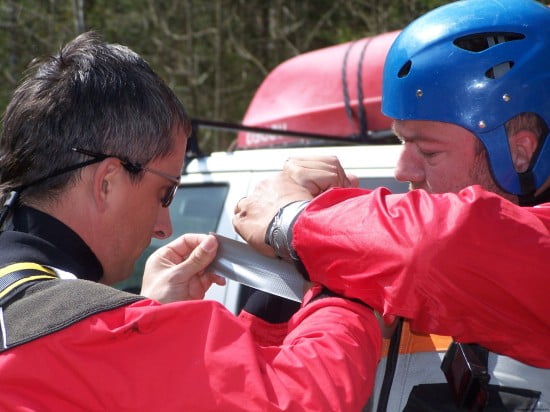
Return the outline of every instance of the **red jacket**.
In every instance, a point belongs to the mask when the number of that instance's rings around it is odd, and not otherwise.
[[[183,302],[163,305],[147,300],[91,316],[65,329],[0,353],[0,411],[71,411],[98,410],[121,411],[131,410],[156,411],[273,411],[277,410],[298,411],[346,411],[361,410],[371,391],[381,343],[379,328],[372,311],[360,304],[338,298],[323,298],[310,303],[297,312],[290,322],[282,340],[274,335],[270,346],[256,340],[255,335],[266,337],[264,326],[270,330],[271,326],[239,319],[215,302],[207,301]]]
[[[410,318],[412,329],[417,332],[453,336],[459,341],[479,343],[495,352],[507,355],[530,365],[550,368],[550,310],[548,304],[550,288],[550,204],[533,207],[520,207],[474,185],[456,194],[431,195],[421,190],[393,196],[388,190],[334,189],[314,199],[300,216],[293,229],[293,245],[312,278],[347,296],[360,298],[371,305],[389,321],[395,316]]]

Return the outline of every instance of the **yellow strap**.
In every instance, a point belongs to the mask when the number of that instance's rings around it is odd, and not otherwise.
[[[21,262],[19,263],[11,264],[11,265],[4,267],[0,269],[0,277],[10,273],[18,271],[27,269],[31,269],[41,271],[51,275],[55,277],[56,276],[54,271],[41,265],[31,262]]]
[[[45,279],[52,279],[57,277],[54,271],[38,264],[30,262],[23,262],[10,265],[0,269],[0,278],[11,273],[23,270],[29,270],[29,269],[41,272],[44,274],[39,274],[31,275],[27,277],[20,279],[10,284],[4,289],[0,291],[0,298],[5,296],[20,285],[31,281]]]

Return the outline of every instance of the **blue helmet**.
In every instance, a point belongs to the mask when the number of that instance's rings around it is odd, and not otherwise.
[[[521,195],[540,187],[550,175],[550,138],[543,138],[529,171],[517,174],[512,161],[505,126],[508,120],[524,112],[536,113],[550,126],[550,8],[532,0],[460,0],[435,9],[416,20],[403,30],[391,47],[384,67],[382,109],[384,115],[401,120],[428,120],[452,123],[467,129],[481,140],[488,154],[491,171],[496,182],[504,190],[512,194]]]

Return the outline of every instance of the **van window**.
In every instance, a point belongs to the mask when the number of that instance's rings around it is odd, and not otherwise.
[[[207,233],[216,231],[223,209],[225,201],[229,188],[228,184],[200,184],[198,185],[189,185],[181,186],[176,193],[173,203],[170,207],[170,211],[173,227],[173,234],[170,239],[174,239],[178,236],[184,233]]]
[[[130,278],[115,285],[117,288],[138,294],[141,288],[141,282],[146,259],[158,248],[185,233],[204,233],[215,232],[218,226],[229,187],[225,184],[198,184],[196,185],[183,185],[178,188],[170,208],[170,212],[173,230],[172,235],[166,239],[152,239],[151,243],[136,262],[133,273]]]

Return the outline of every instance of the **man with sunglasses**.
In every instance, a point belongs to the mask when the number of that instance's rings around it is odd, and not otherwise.
[[[177,188],[191,125],[175,95],[137,54],[123,46],[105,43],[95,34],[86,32],[67,44],[58,54],[38,62],[15,92],[5,114],[0,144],[0,189],[5,200],[1,218],[4,225],[0,238],[0,410],[128,410],[159,411],[316,410],[358,410],[368,398],[380,349],[380,330],[373,312],[368,306],[315,289],[308,292],[304,305],[284,334],[268,341],[255,331],[263,325],[259,319],[240,320],[217,302],[198,300],[212,283],[224,280],[203,271],[215,256],[217,245],[214,235],[185,234],[154,253],[146,264],[141,297],[106,286],[130,276],[134,263],[153,237],[167,238],[172,231],[168,207]]]

